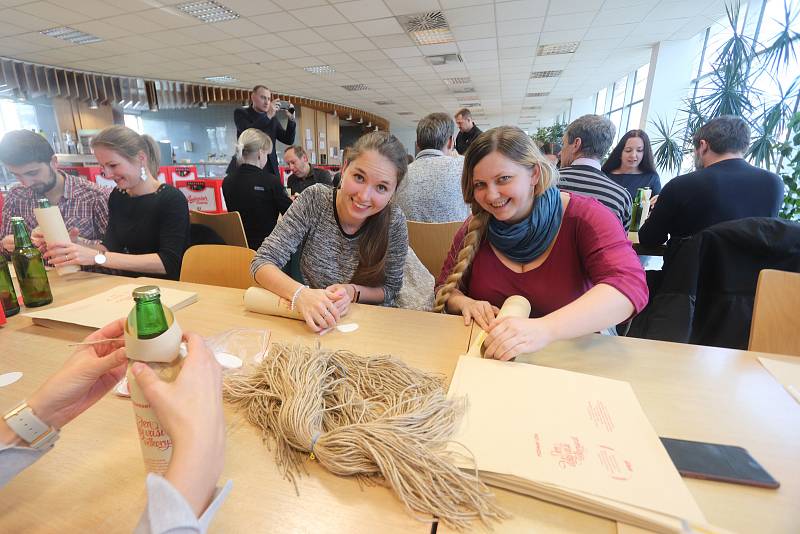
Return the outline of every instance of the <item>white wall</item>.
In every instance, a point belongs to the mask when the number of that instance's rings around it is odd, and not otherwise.
[[[653,46],[648,77],[647,87],[642,115],[642,124],[645,130],[651,137],[655,134],[655,130],[651,123],[658,117],[664,118],[666,123],[670,124],[676,117],[681,109],[685,109],[685,100],[689,95],[690,84],[696,73],[692,71],[693,60],[700,52],[703,42],[703,33],[691,39],[678,41],[663,41]]]
[[[416,155],[415,144],[416,146],[416,127],[394,127],[390,126],[390,133],[396,136],[405,146],[408,154]]]
[[[595,114],[595,103],[596,95],[593,94],[588,96],[580,98],[572,98],[569,113],[569,123],[580,117],[587,114]]]

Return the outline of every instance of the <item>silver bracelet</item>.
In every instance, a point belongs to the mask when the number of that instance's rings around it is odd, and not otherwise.
[[[297,288],[292,297],[290,306],[290,310],[294,312],[295,308],[296,300],[302,290],[309,287],[306,285],[301,285],[301,286]]]

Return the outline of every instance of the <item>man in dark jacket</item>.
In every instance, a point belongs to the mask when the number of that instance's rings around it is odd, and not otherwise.
[[[482,132],[474,123],[472,119],[470,109],[463,108],[455,114],[455,120],[459,130],[456,140],[455,148],[458,153],[463,155],[469,146]]]
[[[271,91],[263,85],[258,85],[253,88],[251,95],[251,105],[245,108],[237,108],[234,112],[234,121],[236,126],[238,139],[242,132],[249,128],[255,128],[261,130],[269,136],[273,145],[272,151],[269,155],[268,161],[263,171],[279,177],[278,161],[275,148],[276,139],[289,146],[294,143],[296,127],[294,106],[290,104],[287,111],[288,121],[285,130],[276,114],[281,108],[280,100],[272,99]],[[233,162],[228,169],[228,173],[233,171]]]
[[[330,171],[312,166],[308,160],[308,156],[304,149],[300,146],[289,146],[284,153],[284,159],[291,172],[287,179],[286,183],[293,198],[294,198],[307,188],[317,183],[322,183],[328,185],[332,185],[332,180]]]
[[[784,186],[781,179],[774,173],[752,166],[742,158],[750,143],[750,129],[743,119],[733,116],[721,116],[710,121],[698,129],[693,137],[696,171],[673,179],[664,186],[647,220],[638,232],[639,242],[644,246],[658,246],[669,240],[670,256],[678,242],[718,223],[750,217],[776,217],[783,202]]]

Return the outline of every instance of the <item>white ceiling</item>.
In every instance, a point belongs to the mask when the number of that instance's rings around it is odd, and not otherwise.
[[[455,112],[462,103],[443,80],[452,77],[468,77],[486,116],[477,119],[478,125],[527,124],[533,119],[520,119],[520,115],[550,118],[567,107],[568,98],[586,96],[649,61],[651,46],[659,41],[691,38],[725,14],[722,0],[216,0],[241,15],[241,19],[207,25],[170,7],[185,0],[0,0],[0,56],[88,71],[197,82],[207,76],[230,75],[239,80],[234,85],[245,88],[261,82],[277,91],[331,101],[370,111],[386,118],[395,126],[413,126],[414,120],[434,111]],[[442,45],[414,46],[394,16],[442,10],[457,41]],[[74,45],[42,35],[38,31],[64,25],[93,34],[104,40],[90,45]],[[538,45],[580,41],[576,53],[536,57]],[[460,53],[464,63],[430,66],[424,55]],[[329,64],[337,71],[332,75],[313,75],[302,67]],[[530,79],[531,71],[564,70],[559,78]],[[370,90],[350,93],[340,86],[364,82]],[[526,98],[528,92],[550,92],[548,97]],[[522,110],[528,106],[541,106],[541,111]],[[374,102],[389,100],[395,103],[381,106]]]

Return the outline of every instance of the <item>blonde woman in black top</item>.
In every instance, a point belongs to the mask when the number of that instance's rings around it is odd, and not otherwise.
[[[279,213],[284,214],[292,203],[278,177],[264,170],[273,148],[272,140],[263,132],[254,128],[249,128],[240,135],[237,145],[237,154],[236,161],[240,163],[223,181],[223,193],[228,211],[240,212],[249,248],[257,250],[264,240],[273,230],[277,222]]]

